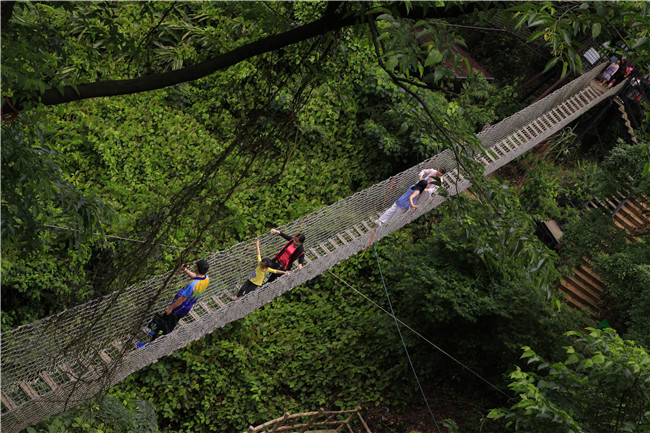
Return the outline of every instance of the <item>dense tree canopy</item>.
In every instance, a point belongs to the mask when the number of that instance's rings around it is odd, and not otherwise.
[[[451,43],[464,44],[459,29],[483,31],[499,22],[530,33],[529,41],[539,41],[526,74],[557,67],[558,76],[581,67],[579,53],[588,38],[606,41],[644,67],[648,61],[648,3],[638,2],[415,2],[2,2],[2,72],[3,116],[2,135],[2,329],[7,330],[70,307],[300,218],[448,148],[481,151],[473,133],[521,109],[513,85],[529,77],[500,75],[492,86],[477,74],[458,84],[444,65],[464,61],[453,53]],[[478,430],[489,408],[507,406],[500,391],[508,393],[502,373],[513,370],[522,346],[534,347],[539,356],[559,363],[570,340],[561,333],[591,323],[586,314],[569,311],[553,286],[559,271],[590,249],[612,288],[616,324],[622,335],[646,345],[647,236],[631,246],[620,233],[599,238],[612,221],[598,225],[556,200],[565,191],[580,197],[611,192],[606,188],[631,187],[636,194],[647,194],[647,139],[640,146],[610,145],[611,156],[603,160],[588,152],[536,165],[521,190],[502,173],[487,181],[471,159],[458,154],[474,184],[471,195],[454,196],[437,211],[376,245],[397,315],[460,360],[494,386],[486,386],[476,376],[411,333],[404,338],[431,396],[463,402],[476,414],[456,419],[462,432]],[[36,431],[237,431],[293,410],[363,405],[383,411],[376,425],[405,432],[408,424],[382,425],[383,416],[421,404],[391,318],[372,308],[337,278],[349,282],[381,306],[387,306],[374,258],[369,253],[340,264],[331,275],[324,275],[241,320],[138,373],[111,391],[109,398],[48,421]],[[566,252],[554,253],[532,235],[537,220],[553,217],[557,211],[571,220]],[[586,180],[583,157],[594,169],[592,179]],[[524,155],[518,164],[533,167]],[[601,246],[617,246],[606,255]]]

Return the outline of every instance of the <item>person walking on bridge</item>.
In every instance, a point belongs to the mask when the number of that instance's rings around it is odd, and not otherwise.
[[[298,234],[293,237],[290,236],[277,229],[270,229],[271,233],[279,235],[288,241],[280,250],[272,260],[270,265],[273,269],[285,271],[290,270],[296,260],[298,260],[298,269],[303,269],[305,253],[303,246],[305,239],[305,234]],[[271,282],[278,278],[278,274],[274,274],[269,277],[268,282]]]
[[[601,76],[601,80],[598,84],[602,85],[606,85],[612,78],[612,77],[618,70],[620,66],[621,60],[617,59],[609,65],[604,71]]]
[[[209,278],[206,274],[209,268],[209,264],[206,259],[201,259],[196,264],[194,271],[190,270],[187,264],[183,264],[180,270],[184,272],[191,278],[190,282],[177,292],[171,304],[165,309],[164,314],[157,314],[152,322],[149,326],[152,329],[150,333],[152,341],[161,336],[171,333],[178,323],[180,319],[187,315],[198,300],[209,284]],[[140,348],[146,345],[143,343],[136,343]]]
[[[264,284],[264,280],[267,274],[271,273],[274,275],[278,273],[283,274],[289,274],[291,271],[283,270],[278,270],[271,267],[272,261],[267,258],[262,258],[259,243],[259,239],[257,239],[255,244],[257,249],[257,256],[258,264],[254,271],[251,274],[246,282],[240,288],[236,296],[232,296],[231,300],[235,301],[239,298],[253,291]]]

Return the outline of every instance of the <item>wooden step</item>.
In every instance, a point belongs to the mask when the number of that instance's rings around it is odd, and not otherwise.
[[[584,300],[584,302],[595,307],[600,300],[600,293],[592,287],[582,281],[574,276],[569,277],[565,277],[565,286],[570,288],[579,297]]]
[[[45,383],[49,386],[51,390],[56,390],[59,386],[52,378],[47,372],[43,371],[39,373],[39,375]]]
[[[597,291],[599,295],[604,292],[605,286],[603,282],[599,278],[595,278],[589,273],[587,272],[586,267],[582,266],[574,269],[574,277],[580,280],[589,285]]]
[[[593,280],[601,283],[603,287],[605,286],[604,282],[602,280],[599,275],[588,266],[584,265],[580,267],[579,266],[578,270],[586,274]]]
[[[547,228],[557,242],[559,242],[562,236],[563,236],[563,232],[559,225],[558,225],[556,221],[552,220],[548,220],[550,221],[544,221],[543,223]]]
[[[315,259],[320,259],[321,257],[321,256],[317,251],[315,247],[313,248],[311,248],[307,251],[310,253],[314,256],[317,258]]]
[[[200,320],[201,318],[199,314],[194,309],[190,309],[188,313],[188,315],[192,317],[195,320]]]
[[[39,397],[39,395],[31,386],[28,382],[24,381],[19,381],[18,384],[25,394],[31,399],[35,399]]]
[[[226,304],[217,296],[215,295],[210,298],[220,307],[224,307]]]
[[[563,281],[561,281],[559,287],[558,285],[558,290],[566,295],[566,299],[568,304],[572,307],[578,309],[590,309],[590,306],[584,303],[583,301],[576,297],[570,289],[563,286]]]
[[[197,301],[197,304],[207,313],[211,313],[212,311],[212,310],[206,302],[202,301]]]
[[[17,409],[17,404],[6,394],[4,390],[3,390],[1,391],[0,392],[0,400],[5,407],[10,411],[15,409],[16,407]]]
[[[345,231],[352,240],[356,239],[359,235],[354,235],[352,231],[350,229],[346,229]]]
[[[323,252],[324,250],[325,255],[329,254],[330,252],[330,251],[325,245],[325,243],[323,243],[317,246],[320,248]]]
[[[112,363],[112,360],[108,354],[105,350],[99,350],[97,353],[102,362],[103,362],[108,365],[108,364]]]

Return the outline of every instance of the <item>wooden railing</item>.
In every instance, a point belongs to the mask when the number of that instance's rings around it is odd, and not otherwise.
[[[282,432],[301,433],[316,431],[327,432],[343,432],[344,430],[350,433],[356,433],[352,428],[351,423],[357,419],[360,423],[356,432],[372,433],[360,413],[361,408],[360,406],[353,410],[331,411],[327,411],[321,408],[319,411],[294,414],[285,413],[282,417],[267,422],[256,427],[250,426],[245,433],[278,433]]]

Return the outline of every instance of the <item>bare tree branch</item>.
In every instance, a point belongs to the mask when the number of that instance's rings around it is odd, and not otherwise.
[[[226,53],[208,59],[195,65],[172,71],[145,76],[132,79],[99,81],[75,86],[65,86],[62,93],[55,89],[48,89],[39,98],[44,105],[55,105],[88,98],[138,93],[158,89],[201,78],[250,58],[304,41],[317,36],[357,24],[364,24],[365,19],[347,11],[345,8],[341,8],[342,2],[331,2],[321,18],[300,27],[247,44]],[[411,7],[408,11],[404,5],[399,5],[397,11],[401,17],[408,19],[439,18],[455,17],[465,13],[466,7],[456,6],[447,6],[435,8]],[[18,95],[15,106],[20,107],[36,102],[32,96],[22,98]]]

